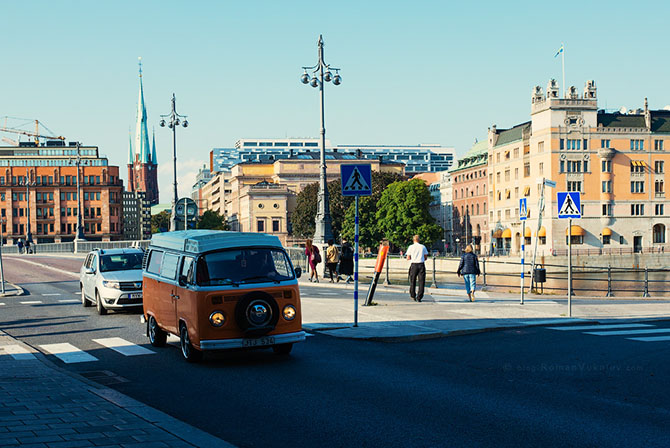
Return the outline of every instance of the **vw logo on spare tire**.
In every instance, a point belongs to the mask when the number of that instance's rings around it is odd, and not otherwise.
[[[275,299],[266,292],[258,291],[254,291],[243,296],[236,306],[235,311],[235,320],[240,329],[244,331],[247,337],[256,337],[266,334],[274,329],[277,324],[280,313],[278,305]]]
[[[269,304],[263,300],[258,300],[251,302],[247,308],[247,313],[246,313],[249,323],[253,326],[263,326],[267,324],[272,317],[272,312],[271,308]]]

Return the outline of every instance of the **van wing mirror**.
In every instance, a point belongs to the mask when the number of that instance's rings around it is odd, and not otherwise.
[[[296,267],[295,270],[295,274],[296,278],[300,278],[302,273],[302,271],[301,267]]]
[[[187,280],[187,276],[183,275],[179,275],[178,281],[179,285],[183,287],[187,285],[188,281]]]
[[[90,275],[95,273],[94,269],[89,267],[90,268],[85,268],[85,274]]]

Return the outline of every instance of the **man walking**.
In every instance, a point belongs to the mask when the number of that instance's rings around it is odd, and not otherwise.
[[[410,281],[410,296],[414,301],[421,302],[423,298],[424,292],[426,272],[425,269],[425,261],[428,251],[424,245],[420,244],[418,235],[413,235],[413,244],[408,247],[406,254],[406,259],[411,262],[409,273]],[[416,287],[417,281],[418,279],[418,292],[416,292]]]

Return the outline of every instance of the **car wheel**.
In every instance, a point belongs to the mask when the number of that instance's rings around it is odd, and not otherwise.
[[[84,290],[82,285],[81,290],[81,302],[83,307],[90,307],[91,305],[91,303],[86,299]]]
[[[96,291],[96,305],[97,311],[99,315],[105,315],[107,314],[107,310],[104,306],[101,298],[98,291]]]
[[[160,328],[154,316],[149,316],[148,324],[149,332],[149,337],[151,345],[155,347],[161,347],[165,346],[167,338],[167,333]]]
[[[273,345],[272,348],[275,354],[280,355],[287,355],[291,352],[293,347],[293,343],[285,343],[287,344],[283,344]]]
[[[182,353],[185,359],[189,362],[195,363],[202,359],[202,352],[194,348],[191,343],[189,338],[188,331],[186,324],[182,322],[180,325],[180,344]]]

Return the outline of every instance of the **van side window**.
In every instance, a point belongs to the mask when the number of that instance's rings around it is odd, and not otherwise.
[[[149,262],[147,266],[147,272],[154,274],[160,274],[160,269],[162,262],[163,256],[163,252],[155,250],[151,252]]]
[[[90,268],[92,256],[92,254],[89,254],[86,259],[84,265],[85,268]]]
[[[184,256],[183,259],[182,264],[182,268],[180,272],[180,276],[185,276],[188,284],[192,284],[193,283],[192,278],[192,268],[194,259],[192,257],[188,257]]]
[[[95,272],[97,269],[97,256],[95,253],[91,258],[90,264],[90,268],[94,270]]]
[[[179,255],[174,254],[166,253],[163,258],[163,262],[160,275],[166,279],[175,280],[176,276],[179,259]]]

